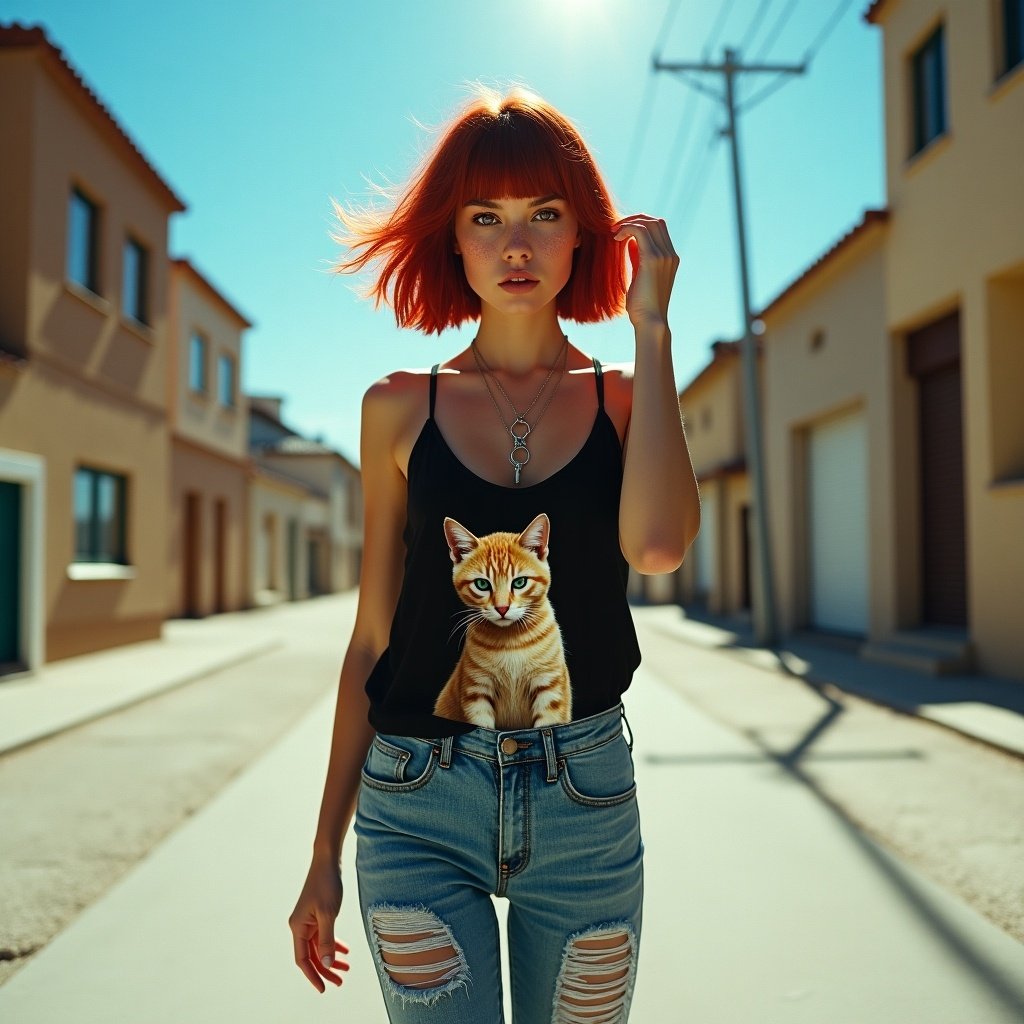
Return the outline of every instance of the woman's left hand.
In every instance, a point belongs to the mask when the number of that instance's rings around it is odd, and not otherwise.
[[[632,280],[626,296],[626,310],[633,327],[651,326],[666,327],[668,320],[668,305],[675,276],[680,260],[673,247],[665,221],[645,214],[635,214],[622,219],[612,226],[615,241],[625,242],[632,269]]]

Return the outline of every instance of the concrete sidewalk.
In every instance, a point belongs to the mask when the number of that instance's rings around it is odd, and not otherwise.
[[[0,754],[273,650],[303,612],[302,602],[193,620],[171,620],[165,623],[162,638],[48,664],[34,675],[0,679]],[[757,646],[749,631],[732,622],[692,618],[676,605],[634,606],[635,620],[686,643],[717,651],[776,674],[799,676],[821,687],[828,685],[932,721],[1024,757],[1024,684],[981,676],[928,677],[903,669],[866,662],[853,654],[804,635],[788,637],[779,653]],[[314,599],[356,605],[357,591]]]
[[[0,755],[235,665],[261,656],[281,646],[286,635],[305,608],[304,602],[213,616],[199,620],[169,620],[163,624],[163,638],[128,645],[63,660],[44,666],[35,673],[0,679]],[[358,593],[354,591],[319,599],[355,605]]]
[[[956,899],[884,851],[809,786],[764,757],[762,750],[701,714],[650,671],[641,669],[627,695],[646,852],[645,919],[633,1018],[639,1024],[821,1024],[909,1024],[1016,1024],[1024,1014],[1024,947]],[[318,703],[296,728],[140,863],[0,989],[0,1019],[23,1024],[138,1022],[146,1024],[219,1024],[225,1017],[260,1024],[297,1019],[385,1024],[386,1017],[358,916],[351,836],[344,850],[346,897],[335,934],[353,948],[344,987],[318,995],[294,965],[286,920],[305,874],[311,829],[317,815],[333,712],[333,693]]]
[[[749,627],[723,619],[689,617],[676,605],[635,606],[632,610],[635,621],[688,644],[715,650],[775,674],[800,677],[817,686],[831,686],[883,705],[941,724],[960,733],[1024,757],[1024,683],[976,675],[933,677],[897,667],[870,662],[809,633],[799,633],[786,638],[777,652],[758,646]]]

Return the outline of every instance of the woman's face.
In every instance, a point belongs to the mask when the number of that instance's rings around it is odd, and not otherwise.
[[[482,302],[508,313],[532,312],[552,303],[571,276],[573,251],[580,243],[578,220],[566,200],[556,195],[497,200],[481,197],[472,199],[456,212],[455,225],[456,252],[461,253],[467,281]]]

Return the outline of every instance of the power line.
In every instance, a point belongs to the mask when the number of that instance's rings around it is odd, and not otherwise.
[[[701,161],[693,176],[694,180],[692,191],[681,190],[680,196],[686,199],[687,205],[679,227],[677,247],[682,250],[696,221],[696,217],[710,174],[712,163],[711,157],[718,143],[722,138],[720,130],[715,126],[709,134],[703,150]]]
[[[816,53],[823,45],[851,4],[853,0],[840,0],[829,20],[808,49],[802,63],[809,68]],[[789,81],[788,77],[784,74],[780,74],[737,108],[739,113],[745,113],[762,101],[767,98]]]
[[[745,36],[740,44],[738,49],[740,54],[744,53],[752,40],[757,33],[758,28],[773,0],[762,0],[752,19],[751,23]]]
[[[652,70],[649,77],[646,81],[636,124],[626,172],[624,178],[626,192],[630,192],[645,141],[653,106],[657,77]],[[673,22],[679,6],[679,0],[669,0],[656,37],[653,52],[654,61],[660,58],[665,40]]]
[[[779,35],[795,9],[797,5],[798,0],[791,0],[781,12],[775,23],[759,49],[757,54],[751,59],[755,62],[761,60],[767,55],[776,39]]]

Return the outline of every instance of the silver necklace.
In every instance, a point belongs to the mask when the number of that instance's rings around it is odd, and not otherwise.
[[[555,368],[553,364],[540,388],[527,409],[520,413],[492,370],[483,358],[477,347],[475,337],[470,346],[489,395],[502,424],[509,432],[512,439],[512,447],[509,457],[514,470],[514,483],[518,487],[523,467],[527,464],[531,456],[525,442],[526,438],[536,427],[557,391],[565,371],[568,349],[568,337],[563,334],[562,359],[562,368],[555,385],[537,416],[532,426],[526,419],[547,386]],[[515,418],[511,424],[506,424],[500,408],[488,382],[489,374],[513,411]]]

